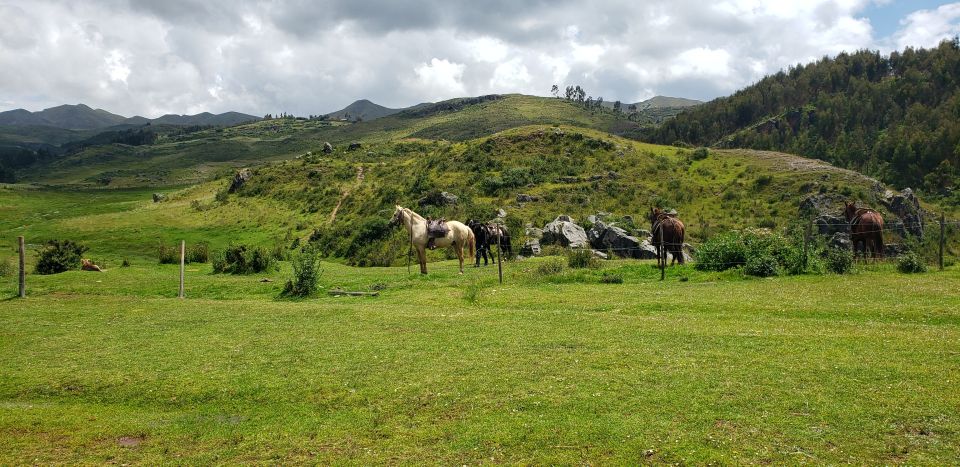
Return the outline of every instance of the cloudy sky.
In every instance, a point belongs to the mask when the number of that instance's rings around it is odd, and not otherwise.
[[[632,103],[659,94],[707,100],[727,94],[783,67],[840,52],[868,48],[886,52],[908,46],[927,47],[960,33],[960,4],[919,0],[779,0],[771,1],[603,0],[587,2],[532,0],[455,1],[449,0],[372,1],[356,0],[245,1],[223,0],[90,0],[86,1],[0,0],[0,110],[19,108],[37,110],[64,103],[83,103],[126,115],[158,116],[167,113],[224,112],[318,114],[336,110],[361,97],[393,108],[461,96],[513,92],[547,96],[551,85],[581,84],[591,95]]]

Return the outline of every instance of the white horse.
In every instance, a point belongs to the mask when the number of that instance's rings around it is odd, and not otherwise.
[[[391,225],[404,224],[413,246],[417,253],[421,274],[427,274],[426,263],[426,246],[429,239],[427,235],[426,219],[409,209],[397,205],[391,221]],[[460,274],[463,274],[464,254],[464,247],[469,246],[470,257],[474,256],[476,246],[475,237],[471,229],[459,221],[447,221],[446,224],[449,229],[445,237],[435,238],[433,243],[437,247],[444,247],[453,246],[458,257]]]

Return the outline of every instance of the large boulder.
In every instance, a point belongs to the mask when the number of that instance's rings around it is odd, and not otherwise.
[[[549,223],[544,226],[542,244],[558,244],[564,247],[575,248],[582,248],[589,245],[589,240],[584,229],[573,222],[569,216],[562,215],[557,217],[555,221]]]
[[[458,196],[448,192],[443,191],[441,192],[436,191],[429,193],[424,197],[419,200],[419,204],[421,207],[426,206],[444,206],[456,204],[459,199]]]
[[[639,239],[628,234],[624,229],[614,226],[608,226],[601,239],[601,243],[606,249],[610,249],[616,255],[622,257],[640,258],[641,254],[640,248],[641,242]]]
[[[539,240],[535,239],[529,239],[521,246],[520,251],[520,256],[538,256],[541,252],[541,248]]]
[[[849,233],[845,232],[837,232],[832,234],[828,242],[828,246],[832,248],[850,251],[852,248],[852,243],[851,238]]]
[[[839,214],[842,210],[845,199],[843,196],[833,193],[817,193],[809,196],[800,202],[800,214],[817,216],[826,215],[834,215]]]
[[[823,214],[814,219],[814,226],[818,234],[826,236],[831,236],[837,233],[846,232],[850,231],[848,223],[844,217],[827,214]]]
[[[648,239],[646,239],[641,241],[637,251],[638,251],[636,258],[641,259],[657,259],[657,252],[656,247],[654,247]]]
[[[539,228],[531,227],[526,227],[524,232],[526,236],[535,239],[540,240],[543,236],[543,230]]]
[[[922,238],[924,233],[923,216],[923,212],[920,206],[918,199],[910,188],[906,188],[898,193],[890,190],[886,190],[880,200],[888,210],[899,218],[902,223],[901,230],[905,233]]]
[[[328,142],[324,142],[323,147],[323,153],[328,154],[332,153],[333,151],[333,146]]]
[[[601,249],[606,248],[602,241],[604,235],[608,227],[603,221],[597,220],[595,219],[593,224],[587,232],[588,241],[593,248]]]
[[[233,193],[237,191],[243,187],[248,180],[252,177],[252,173],[249,168],[243,168],[236,173],[234,177],[228,190],[229,193]]]

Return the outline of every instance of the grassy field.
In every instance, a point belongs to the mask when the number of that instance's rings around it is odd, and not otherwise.
[[[229,277],[210,275],[208,265],[188,265],[187,300],[176,300],[176,268],[142,261],[100,274],[75,271],[53,276],[29,276],[30,297],[0,301],[0,464],[53,463],[371,463],[765,463],[952,464],[960,457],[960,311],[960,270],[901,276],[887,266],[863,268],[853,275],[743,279],[735,272],[714,275],[676,267],[662,284],[650,263],[607,262],[602,271],[568,271],[544,278],[536,270],[545,258],[507,264],[505,285],[497,285],[495,268],[471,269],[457,277],[453,262],[431,264],[430,277],[408,276],[404,268],[353,268],[325,262],[322,285],[357,290],[383,289],[379,297],[345,298],[322,297],[294,302],[276,299],[289,267],[264,275]],[[597,284],[604,271],[622,274],[624,284]],[[14,295],[14,278],[4,277],[0,297]]]

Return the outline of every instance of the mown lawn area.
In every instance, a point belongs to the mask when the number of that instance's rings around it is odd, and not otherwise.
[[[675,268],[662,284],[651,264],[610,261],[603,271],[622,274],[624,284],[598,284],[599,270],[538,277],[539,259],[508,264],[505,285],[498,285],[493,267],[456,275],[454,262],[431,263],[431,277],[407,276],[405,268],[353,268],[324,262],[323,286],[359,290],[383,289],[378,297],[333,298],[325,295],[296,302],[276,299],[289,266],[265,275],[230,277],[211,275],[208,265],[188,265],[187,300],[176,300],[176,267],[143,262],[101,273],[70,272],[54,276],[29,276],[30,297],[0,300],[0,464],[67,463],[411,463],[451,464],[502,463],[761,463],[954,464],[960,457],[960,270],[902,276],[889,267],[862,268],[856,274],[752,279]],[[13,297],[16,278],[3,276],[0,297]]]

